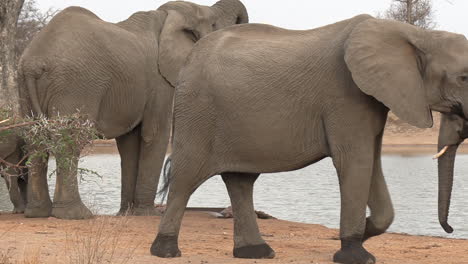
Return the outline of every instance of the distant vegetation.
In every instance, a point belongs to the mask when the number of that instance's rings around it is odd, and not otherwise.
[[[393,0],[390,6],[384,13],[378,16],[388,19],[392,19],[410,24],[426,29],[433,29],[437,27],[435,20],[434,12],[432,2],[431,0]]]

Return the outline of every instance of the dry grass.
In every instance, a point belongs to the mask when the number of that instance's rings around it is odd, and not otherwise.
[[[97,264],[106,263],[119,264],[134,263],[131,261],[134,256],[135,250],[139,247],[141,242],[138,242],[136,236],[128,231],[130,218],[126,216],[118,217],[104,216],[100,216],[92,219],[86,220],[86,224],[76,227],[71,226],[65,227],[64,241],[65,257],[53,263],[84,264]],[[0,250],[0,264],[32,264],[45,263],[41,259],[41,249],[32,247],[26,243],[22,251],[17,250],[18,246],[15,241],[14,243]],[[16,226],[0,234],[0,239],[9,233],[18,226]]]
[[[125,216],[119,217],[100,216],[90,220],[85,220],[89,222],[84,229],[73,230],[67,231],[66,238],[66,249],[70,264],[87,264],[110,263],[118,263],[122,264],[129,263],[139,245],[138,241],[127,242],[130,240],[124,238],[133,236],[126,231],[129,223],[129,218]]]
[[[5,251],[0,251],[0,264],[37,264],[42,263],[40,260],[40,252],[39,250],[35,250],[32,252],[26,252],[26,250],[23,251],[23,256],[19,258],[16,258],[13,253],[11,249],[9,249]],[[20,260],[15,260],[15,259],[19,259]]]
[[[29,252],[24,251],[22,259],[20,262],[15,262],[18,264],[36,264],[41,263],[40,258],[41,253],[39,249],[35,249]]]
[[[11,251],[9,250],[5,250],[7,251],[2,250],[1,252],[0,250],[0,264],[8,264],[12,263],[11,260],[11,256],[12,258]]]
[[[39,250],[35,250],[31,253],[32,252],[26,252],[26,248],[23,251],[22,257],[16,257],[13,251],[13,248],[9,248],[5,250],[4,249],[0,250],[0,264],[36,264],[41,263],[40,260],[40,252]],[[18,226],[16,226],[9,229],[0,234],[0,239],[1,239],[11,231],[17,227]]]

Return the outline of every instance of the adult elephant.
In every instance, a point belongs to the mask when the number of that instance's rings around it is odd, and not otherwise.
[[[221,0],[210,7],[182,1],[168,2],[154,11],[137,12],[124,21],[115,24],[103,21],[90,11],[79,7],[70,7],[57,14],[33,40],[21,58],[20,67],[20,77],[22,84],[19,90],[23,115],[44,115],[48,117],[73,114],[78,109],[92,121],[106,138],[115,138],[121,158],[122,186],[120,214],[129,211],[136,215],[156,214],[154,203],[159,177],[169,135],[174,85],[179,71],[194,44],[200,39],[216,29],[235,24],[248,22],[248,14],[243,4],[237,0]],[[92,214],[82,202],[78,190],[76,165],[78,161],[78,155],[73,160],[70,171],[58,171],[53,204],[49,197],[46,177],[47,161],[42,159],[32,160],[28,190],[28,202],[25,213],[26,217],[46,217],[50,215],[60,218],[73,219],[87,218]]]
[[[439,190],[438,209],[439,221],[444,230],[448,233],[453,233],[453,228],[448,223],[448,218],[454,175],[454,168],[456,153],[459,146],[468,136],[468,121],[456,115],[450,114],[444,114],[441,119],[441,123],[439,132],[438,145],[439,153],[436,157],[438,161]]]
[[[13,134],[9,134],[5,135],[2,135],[0,141],[0,175],[5,181],[9,194],[10,199],[13,205],[13,213],[23,213],[25,209],[27,200],[27,189],[28,171],[26,167],[26,162],[24,158],[24,150],[23,152],[24,141],[19,137]]]
[[[162,257],[179,257],[178,237],[184,209],[191,194],[202,182],[214,175],[221,174],[230,196],[234,215],[234,256],[242,258],[271,258],[276,254],[260,236],[254,212],[252,195],[253,185],[259,174],[295,170],[316,162],[326,157],[331,157],[338,174],[341,196],[340,249],[334,256],[334,261],[340,263],[375,263],[375,259],[362,245],[365,240],[385,232],[392,222],[395,214],[381,168],[381,145],[387,114],[390,109],[400,118],[417,127],[431,127],[433,123],[431,111],[468,113],[468,42],[464,36],[448,32],[424,30],[404,23],[374,18],[368,15],[361,15],[328,26],[306,31],[291,31],[267,25],[255,24],[235,26],[211,34],[198,43],[180,74],[175,96],[171,175],[167,209],[161,221],[158,234],[151,248],[151,254]],[[370,215],[366,220],[366,206],[370,207]]]

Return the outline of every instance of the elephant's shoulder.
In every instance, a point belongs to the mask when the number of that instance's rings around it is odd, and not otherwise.
[[[299,32],[264,24],[244,24],[237,26],[229,27],[227,30],[210,34],[195,50],[202,50],[211,57],[216,57],[216,60],[230,58],[239,58],[243,56],[250,57],[254,54],[264,54],[293,45],[296,46],[297,39],[300,34]]]
[[[84,8],[76,6],[72,6],[63,10],[56,15],[41,32],[49,32],[54,34],[59,34],[65,32],[72,32],[89,29],[90,26],[94,26],[94,24],[107,23],[102,20],[96,15],[90,11]]]
[[[247,43],[262,41],[274,41],[276,40],[294,33],[294,31],[281,28],[270,25],[264,24],[242,24],[240,25],[232,26],[215,32],[211,34],[206,38],[201,41],[206,44],[200,44],[203,45],[210,46],[214,46],[215,49],[219,49],[223,50],[235,47],[239,45],[242,46]]]
[[[229,27],[222,30],[219,30],[219,34],[225,36],[235,36],[249,38],[256,37],[260,37],[264,34],[269,36],[281,34],[287,34],[295,31],[277,27],[272,25],[257,23],[251,23],[249,24],[242,24],[234,26]]]
[[[71,17],[86,17],[100,20],[100,18],[95,14],[89,10],[85,8],[77,6],[70,6],[61,11],[60,13],[56,15],[56,18],[66,17],[70,18]]]

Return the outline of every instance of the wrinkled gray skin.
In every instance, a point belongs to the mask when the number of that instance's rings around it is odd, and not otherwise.
[[[27,173],[27,169],[14,168],[10,167],[1,176],[5,181],[9,194],[10,199],[14,207],[13,209],[13,213],[23,213],[25,209],[27,200],[27,193],[26,189],[28,176]],[[2,136],[0,143],[0,158],[9,163],[17,165],[24,166],[26,161],[22,160],[24,156],[22,147],[24,146],[24,141],[12,134]],[[0,165],[4,167],[4,164]]]
[[[448,147],[446,151],[438,160],[439,191],[438,208],[439,221],[444,230],[448,233],[453,233],[453,228],[448,223],[448,218],[454,175],[454,167],[457,148],[468,136],[468,121],[454,114],[446,114],[442,116],[438,141],[438,150],[441,151],[444,147]]]
[[[175,96],[171,175],[167,209],[161,221],[158,234],[151,248],[151,254],[163,257],[175,257],[180,255],[177,242],[184,209],[193,191],[206,180],[216,174],[221,174],[230,195],[234,216],[234,256],[244,258],[272,258],[275,252],[264,242],[259,232],[253,207],[252,188],[259,174],[294,170],[305,167],[326,157],[331,157],[338,174],[341,196],[340,236],[342,243],[341,249],[334,255],[334,261],[341,263],[375,263],[375,258],[361,246],[365,239],[385,232],[394,218],[393,207],[381,169],[381,143],[387,115],[390,108],[400,118],[417,127],[432,127],[431,110],[448,112],[468,110],[468,42],[464,36],[442,31],[429,31],[395,21],[376,19],[367,15],[361,15],[353,18],[313,30],[295,31],[259,24],[240,25],[212,33],[197,44],[180,74]],[[370,215],[366,220],[366,205],[370,210]]]
[[[122,186],[120,215],[129,211],[136,215],[157,214],[154,203],[160,172],[169,136],[174,85],[179,71],[191,49],[198,40],[215,30],[229,25],[248,22],[248,16],[243,4],[237,0],[222,0],[211,7],[180,1],[169,2],[154,11],[136,13],[126,20],[116,24],[105,22],[89,11],[79,7],[70,7],[57,14],[44,29],[36,36],[23,55],[20,64],[20,95],[23,114],[36,116],[43,114],[48,117],[72,114],[78,109],[96,123],[98,130],[107,138],[115,138],[121,158]],[[57,171],[57,181],[53,204],[49,198],[46,175],[47,162],[39,159],[33,161],[28,187],[29,200],[25,213],[26,217],[46,217],[50,215],[60,218],[77,219],[90,217],[91,213],[82,202],[78,190],[77,174],[78,152],[70,170]]]

